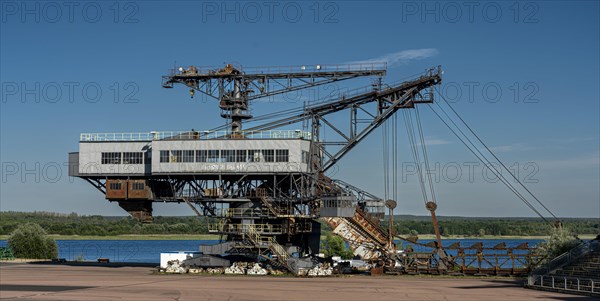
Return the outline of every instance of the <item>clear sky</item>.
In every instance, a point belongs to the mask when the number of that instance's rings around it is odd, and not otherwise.
[[[161,76],[174,66],[213,66],[231,62],[245,66],[331,64],[370,60],[388,60],[387,81],[395,81],[439,64],[445,70],[440,90],[462,116],[505,163],[518,171],[518,177],[556,214],[563,217],[600,217],[599,87],[600,83],[599,41],[600,31],[598,1],[490,2],[415,2],[411,1],[287,2],[256,1],[204,2],[174,1],[17,2],[1,1],[0,73],[2,86],[0,121],[2,176],[0,196],[0,210],[75,212],[83,214],[120,215],[126,214],[114,203],[108,203],[98,191],[81,179],[67,178],[65,164],[68,152],[77,151],[79,132],[145,132],[156,130],[210,129],[222,123],[215,101],[191,100],[183,87],[170,90],[161,88]],[[483,164],[474,165],[474,179],[468,180],[468,166],[479,162],[426,107],[421,112],[431,165],[439,164],[434,177],[440,215],[485,216],[534,216],[504,185],[485,180]],[[382,196],[381,132],[376,132],[340,162],[334,176]],[[415,176],[400,169],[398,214],[426,214]],[[282,101],[257,102],[254,114],[288,108],[302,104]],[[155,215],[193,214],[185,205],[156,205]],[[400,136],[400,162],[410,163],[412,159],[405,135]],[[369,79],[348,82],[349,86],[369,85]],[[462,176],[456,181],[455,167],[459,165]]]

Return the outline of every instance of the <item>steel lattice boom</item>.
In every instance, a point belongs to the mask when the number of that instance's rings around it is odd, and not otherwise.
[[[383,76],[386,72],[386,63],[371,63],[369,64],[323,65],[305,66],[279,67],[258,67],[246,68],[238,67],[228,64],[223,68],[199,68],[192,65],[186,69],[171,70],[169,75],[163,77],[163,87],[172,88],[174,84],[182,84],[190,88],[190,93],[193,98],[194,91],[198,91],[219,101],[219,106],[222,111],[221,116],[231,121],[231,131],[237,133],[242,130],[242,120],[252,118],[249,112],[249,101],[330,83],[358,77],[371,76]]]
[[[322,170],[325,171],[329,169],[355,146],[400,109],[413,108],[416,104],[433,102],[433,94],[432,87],[441,83],[441,67],[429,70],[416,79],[382,87],[376,87],[371,91],[349,96],[345,95],[305,108],[298,114],[249,128],[248,131],[259,131],[270,130],[309,120],[313,122],[313,136],[318,137],[320,126],[328,126],[341,137],[343,141],[325,142],[321,146],[334,144],[343,146],[337,152],[331,153],[322,148],[327,157]],[[344,110],[351,110],[350,121],[351,125],[348,131],[344,131],[327,120],[326,116]],[[365,118],[356,118],[358,110],[365,112]],[[377,104],[369,111],[367,105],[373,103]],[[367,125],[359,129],[359,124]]]

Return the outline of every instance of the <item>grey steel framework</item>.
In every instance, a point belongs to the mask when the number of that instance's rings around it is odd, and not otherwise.
[[[417,257],[400,257],[393,242],[393,233],[379,226],[386,206],[392,211],[395,201],[386,201],[353,185],[325,175],[336,163],[399,110],[413,108],[418,104],[433,103],[433,87],[441,82],[441,67],[430,69],[411,80],[384,85],[381,78],[386,72],[386,64],[297,66],[291,67],[244,68],[228,65],[224,68],[180,68],[163,77],[163,87],[171,88],[178,84],[189,87],[191,96],[197,91],[217,100],[226,124],[210,131],[162,132],[118,134],[82,134],[80,138],[80,152],[69,154],[73,168],[71,175],[83,178],[141,222],[152,222],[152,202],[186,203],[197,215],[211,218],[208,231],[222,236],[222,244],[200,247],[204,254],[229,258],[263,259],[296,273],[313,265],[314,255],[320,252],[320,220],[330,225],[349,245],[355,254],[365,260],[391,269],[399,263],[416,270],[423,264]],[[254,117],[249,114],[250,101],[298,90],[365,76],[375,77],[373,84],[366,88],[349,91],[325,100],[311,99],[311,103],[301,107]],[[447,270],[452,264],[439,244],[427,257],[426,270]],[[350,120],[341,126],[330,117],[344,111]],[[120,165],[125,163],[130,163],[134,157],[139,168],[127,169]],[[461,250],[462,266],[471,266],[467,255]],[[204,156],[209,156],[214,148],[215,159],[209,164]],[[275,161],[271,156],[273,148],[281,157]],[[325,129],[332,134],[325,139],[321,136]],[[285,130],[291,126],[298,126],[303,130]],[[131,155],[132,149],[144,153],[136,156]],[[229,145],[227,150],[218,150],[219,145]]]

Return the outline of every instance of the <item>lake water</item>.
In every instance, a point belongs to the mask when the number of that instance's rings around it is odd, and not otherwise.
[[[73,260],[78,258],[82,258],[87,261],[95,261],[99,258],[108,258],[113,262],[131,262],[160,263],[160,253],[164,252],[179,251],[198,251],[200,244],[214,244],[219,242],[215,240],[57,240],[59,251],[59,258],[64,258],[67,260]],[[543,240],[513,239],[448,239],[444,241],[444,247],[456,242],[460,242],[462,247],[468,247],[478,242],[483,242],[484,247],[493,247],[499,243],[506,242],[507,247],[514,247],[524,242],[528,242],[531,248]],[[431,249],[418,246],[414,246],[414,251],[427,251]],[[0,247],[7,246],[6,240],[0,240]],[[420,243],[426,243],[433,240],[419,240]],[[404,248],[410,244],[404,242]]]
[[[212,240],[56,240],[59,251],[59,258],[64,258],[67,260],[74,260],[78,258],[82,258],[87,261],[95,261],[99,258],[109,258],[111,262],[133,262],[156,263],[160,263],[160,253],[174,251],[199,251],[199,244],[211,244],[219,242]],[[0,246],[7,246],[6,240],[0,240]]]

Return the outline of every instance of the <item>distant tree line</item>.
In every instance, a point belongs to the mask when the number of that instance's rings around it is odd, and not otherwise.
[[[478,218],[456,217],[439,217],[439,223],[440,233],[444,236],[458,235],[463,236],[482,236],[486,235],[497,236],[543,236],[550,235],[550,230],[554,227],[541,219],[533,218]],[[434,234],[434,229],[430,218],[424,217],[404,216],[406,217],[395,218],[394,222],[396,233],[405,235],[414,234]],[[566,228],[570,231],[576,234],[596,234],[600,233],[600,219],[570,218],[562,220]],[[388,226],[388,220],[382,221],[382,225],[386,230]]]
[[[110,217],[94,215],[79,215],[75,213],[67,214],[44,212],[7,212],[0,212],[0,235],[8,235],[21,224],[30,223],[38,224],[49,234],[103,236],[131,234],[208,234],[208,223],[217,222],[209,218],[189,217],[174,217],[156,216],[152,224],[143,224],[138,222],[130,217]],[[541,220],[533,218],[478,218],[456,217],[439,217],[440,232],[445,236],[456,235],[472,236],[491,235],[511,235],[520,236],[549,235],[549,225]],[[434,232],[430,218],[418,216],[396,216],[394,222],[396,232],[401,235],[418,234],[433,234]],[[578,234],[600,234],[600,219],[564,219],[564,223],[569,230]],[[323,224],[323,235],[327,235],[331,230],[327,225]],[[388,220],[381,222],[382,226],[387,230]]]
[[[168,217],[156,216],[152,224],[145,224],[138,222],[130,217],[107,217],[95,215],[87,216],[74,213],[66,214],[43,212],[0,212],[0,235],[8,235],[21,224],[28,223],[35,223],[39,225],[49,234],[70,235],[109,236],[114,235],[137,234],[208,234],[207,222],[213,222],[206,219],[201,219],[197,217]]]

